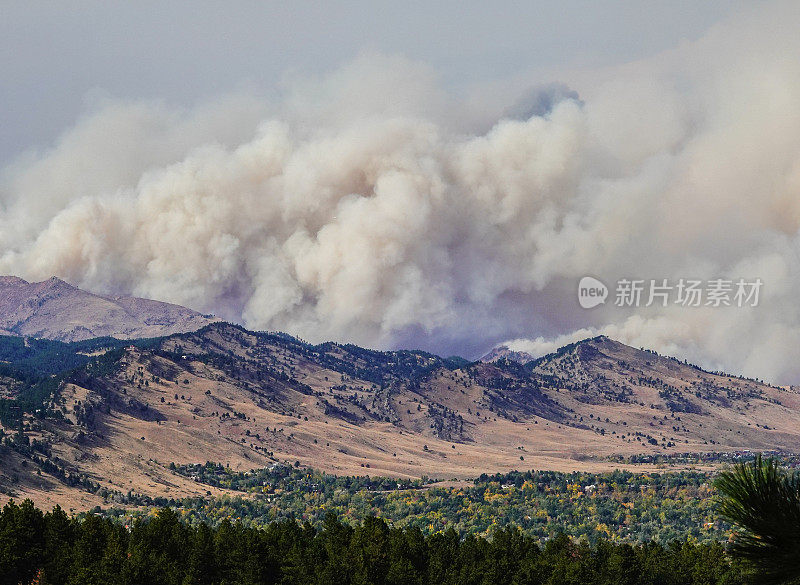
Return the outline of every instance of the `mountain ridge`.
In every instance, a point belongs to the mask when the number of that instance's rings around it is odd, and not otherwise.
[[[118,295],[101,295],[85,291],[56,277],[39,282],[29,282],[17,276],[0,276],[0,334],[27,336],[67,342],[85,340],[100,337],[114,337],[122,339],[131,339],[153,337],[195,330],[218,319],[178,305],[142,298]]]
[[[173,473],[169,466],[219,461],[239,470],[293,463],[337,474],[403,477],[468,478],[484,473],[529,469],[604,471],[622,467],[614,458],[706,451],[777,450],[800,453],[800,395],[795,391],[701,369],[602,337],[590,338],[523,365],[507,358],[466,364],[424,352],[371,350],[334,342],[312,345],[283,334],[249,331],[237,325],[217,321],[191,332],[98,348],[90,344],[91,361],[60,377],[52,394],[20,417],[8,414],[0,461],[28,461],[28,471],[14,483],[2,464],[0,489],[48,502],[126,501],[126,492],[174,497],[204,496],[207,489]],[[80,486],[65,486],[61,475],[84,479]],[[26,391],[19,383],[5,393],[12,397]]]

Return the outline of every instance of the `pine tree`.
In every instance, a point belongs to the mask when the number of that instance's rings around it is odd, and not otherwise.
[[[734,554],[748,561],[759,574],[759,581],[764,585],[795,582],[800,578],[800,476],[796,473],[790,474],[781,469],[775,459],[763,460],[759,454],[752,463],[737,464],[732,470],[721,473],[715,483],[717,488],[724,496],[720,505],[720,515],[737,527],[732,548]]]

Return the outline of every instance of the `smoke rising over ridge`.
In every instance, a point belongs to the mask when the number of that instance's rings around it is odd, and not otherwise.
[[[273,103],[243,95],[177,113],[162,104],[107,102],[94,108],[46,152],[27,155],[3,171],[0,187],[0,272],[37,280],[56,275],[92,291],[128,293],[181,304],[259,329],[284,330],[313,341],[334,339],[381,347],[417,345],[443,353],[474,354],[497,342],[515,338],[512,347],[541,353],[555,344],[599,333],[724,369],[784,382],[800,382],[800,303],[800,47],[790,23],[800,22],[797,4],[769,4],[715,26],[703,38],[656,57],[610,70],[567,72],[555,85],[546,80],[502,103],[476,104],[447,95],[428,68],[398,57],[366,56],[321,79],[295,82]],[[610,284],[621,278],[762,278],[764,287],[759,308],[616,308],[611,303],[590,311],[580,309],[574,296],[578,280],[588,273]]]

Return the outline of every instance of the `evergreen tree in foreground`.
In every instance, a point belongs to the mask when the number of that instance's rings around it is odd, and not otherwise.
[[[763,585],[795,583],[800,582],[800,475],[782,470],[775,459],[763,460],[759,454],[753,462],[738,464],[732,470],[721,473],[714,484],[723,496],[720,508],[720,515],[737,527],[731,549],[732,553],[749,561],[759,574]]]

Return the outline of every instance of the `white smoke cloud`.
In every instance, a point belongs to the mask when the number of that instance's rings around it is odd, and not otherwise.
[[[564,73],[565,84],[534,83],[543,93],[482,106],[446,95],[428,68],[396,57],[366,56],[322,79],[290,81],[275,104],[241,96],[183,113],[158,104],[105,102],[81,120],[49,151],[26,156],[3,171],[0,186],[0,271],[36,280],[56,275],[91,290],[134,294],[179,303],[260,329],[285,330],[310,340],[337,339],[381,347],[420,345],[439,351],[476,352],[506,338],[514,348],[541,354],[567,342],[598,333],[721,368],[784,382],[800,382],[797,349],[800,338],[800,237],[800,45],[791,26],[800,16],[797,3],[774,3],[715,26],[705,37],[657,57],[611,70]],[[620,278],[763,278],[762,304],[754,309],[670,308],[580,310],[574,295],[578,279],[589,273],[611,284]]]

